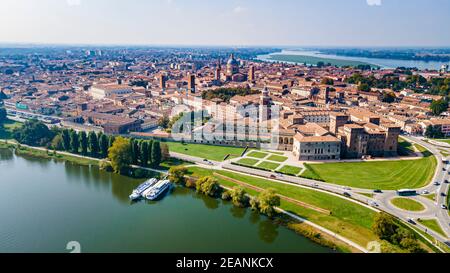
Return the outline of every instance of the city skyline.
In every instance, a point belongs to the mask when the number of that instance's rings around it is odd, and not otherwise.
[[[275,1],[236,0],[223,3],[214,3],[197,0],[166,0],[144,1],[140,0],[126,1],[114,0],[110,1],[98,0],[49,0],[39,1],[21,0],[15,1],[8,0],[0,2],[0,23],[9,26],[0,30],[0,44],[35,44],[116,45],[237,46],[319,46],[356,47],[445,47],[450,46],[450,38],[439,25],[449,25],[450,19],[444,14],[450,7],[450,2],[442,0],[433,1],[413,0],[408,2],[395,0],[374,0],[318,1],[295,1],[291,0]],[[47,13],[51,8],[52,14]]]

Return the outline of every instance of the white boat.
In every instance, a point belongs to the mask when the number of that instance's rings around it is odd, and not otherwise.
[[[129,197],[132,200],[136,200],[142,197],[144,192],[153,186],[158,182],[158,180],[154,178],[152,178],[142,184],[135,189]]]
[[[170,188],[171,184],[170,180],[161,180],[155,185],[143,193],[143,197],[147,199],[152,201],[155,200],[163,193],[169,188]]]

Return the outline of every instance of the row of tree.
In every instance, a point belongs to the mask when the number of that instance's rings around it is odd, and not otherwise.
[[[254,210],[256,210],[271,217],[277,214],[276,213],[275,207],[280,206],[280,198],[273,189],[267,189],[260,193],[258,196],[249,198],[243,187],[237,186],[230,190],[226,190],[221,187],[220,186],[216,178],[209,176],[203,177],[194,182],[191,180],[187,179],[188,170],[182,166],[171,167],[169,171],[169,177],[170,181],[176,184],[194,188],[199,193],[213,197],[217,197],[219,196],[224,200],[230,201],[237,207],[250,207]]]
[[[115,139],[115,136],[109,136],[105,134],[101,133],[96,133],[92,131],[88,133],[84,131],[78,132],[72,129],[63,129],[54,137],[50,145],[50,147],[56,150],[65,151],[85,156],[89,156],[97,158],[106,158],[108,155],[108,150],[112,145]]]

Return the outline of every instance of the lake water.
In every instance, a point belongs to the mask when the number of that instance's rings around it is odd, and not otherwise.
[[[100,171],[95,167],[85,167],[66,162],[62,162],[17,156],[10,150],[0,148],[0,252],[69,252],[66,248],[67,242],[76,241],[80,243],[82,252],[139,252],[162,253],[187,252],[191,253],[208,252],[251,252],[320,253],[332,251],[316,244],[286,228],[277,225],[265,217],[249,210],[236,208],[229,203],[203,196],[184,188],[176,188],[161,201],[130,203],[128,196],[142,181]]]
[[[383,59],[374,58],[352,57],[323,54],[317,51],[290,50],[283,50],[282,52],[274,53],[267,55],[262,55],[258,56],[258,60],[269,61],[275,61],[270,58],[274,55],[291,55],[308,56],[322,58],[326,60],[327,59],[345,60],[362,62],[378,66],[382,68],[413,67],[416,67],[422,70],[429,69],[439,70],[443,64],[450,64],[450,63],[440,62],[411,61],[405,60]],[[316,63],[312,64],[307,65],[316,65]]]

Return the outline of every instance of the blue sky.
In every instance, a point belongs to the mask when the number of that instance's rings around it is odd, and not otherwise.
[[[332,46],[450,46],[450,0],[0,0],[0,42],[86,44],[137,44],[160,45],[222,45],[245,46],[253,45]]]

